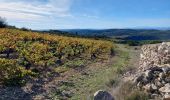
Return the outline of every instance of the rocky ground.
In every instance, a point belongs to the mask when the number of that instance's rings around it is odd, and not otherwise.
[[[135,80],[136,83],[138,88],[148,92],[150,94],[151,98],[155,99],[160,98],[164,98],[165,100],[169,100],[170,98],[170,93],[169,95],[170,91],[170,67],[168,66],[162,66],[164,67],[156,66],[152,66],[152,67],[147,69],[141,73],[140,74]]]
[[[170,100],[170,43],[161,43],[163,44],[150,45],[146,45],[142,47],[142,49],[140,57],[140,66],[138,70],[138,74],[136,75],[135,82],[137,85],[137,87],[143,90],[148,92],[150,94],[151,98],[155,99],[162,98],[165,100]]]

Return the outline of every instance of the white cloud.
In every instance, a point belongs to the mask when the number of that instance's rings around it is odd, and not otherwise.
[[[26,13],[19,12],[15,13],[17,12],[9,12],[1,10],[0,11],[0,16],[4,17],[11,20],[37,20],[44,17],[39,15]]]
[[[72,0],[49,0],[42,2],[42,0],[36,0],[38,1],[32,0],[0,0],[0,16],[5,17],[8,19],[13,20],[39,20],[51,17],[64,17],[71,16],[71,14],[69,13],[72,2]]]

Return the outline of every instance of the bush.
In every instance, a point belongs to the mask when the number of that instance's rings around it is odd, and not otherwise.
[[[121,100],[148,100],[149,98],[148,94],[144,92],[137,89],[133,83],[129,82],[124,82],[126,83],[121,84],[116,94],[115,95],[116,99]]]
[[[8,26],[7,25],[5,18],[0,17],[0,28],[4,28]]]
[[[30,72],[32,71],[26,70],[22,67],[18,65],[16,61],[12,60],[4,59],[0,59],[0,83],[1,85],[14,86],[23,85],[25,82],[24,77],[26,76],[28,76],[34,73]]]
[[[23,31],[28,31],[32,30],[24,27],[20,29]]]
[[[122,41],[115,41],[115,43],[126,44],[128,44],[130,46],[141,46],[147,44],[155,44],[163,42],[164,41],[158,40],[143,40],[139,41],[135,40],[124,40]]]
[[[125,99],[128,100],[149,100],[149,97],[146,93],[138,91],[134,91]]]

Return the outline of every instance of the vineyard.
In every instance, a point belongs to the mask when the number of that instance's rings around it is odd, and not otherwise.
[[[4,28],[0,29],[0,84],[11,85],[20,85],[26,82],[25,77],[33,77],[37,75],[37,73],[45,69],[48,69],[48,67],[54,67],[54,68],[61,65],[66,62],[72,60],[76,58],[91,59],[89,60],[99,59],[104,57],[107,58],[114,54],[114,50],[115,46],[110,42],[109,41],[97,40],[80,38],[72,37],[60,36],[52,34],[47,34],[35,32],[27,31],[23,31],[16,29],[9,29]]]

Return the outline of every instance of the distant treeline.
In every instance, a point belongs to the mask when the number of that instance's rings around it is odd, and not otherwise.
[[[130,46],[141,46],[147,44],[151,44],[162,43],[164,41],[158,40],[145,40],[141,41],[131,40],[123,40],[121,41],[114,41],[115,43],[124,44],[128,44]]]
[[[87,37],[97,37],[112,38],[119,37],[120,40],[133,40],[137,41],[150,40],[170,40],[170,30],[165,30],[149,29],[107,29],[99,30],[83,29],[73,29],[71,30],[61,30],[64,31],[71,33],[69,34],[74,34]]]
[[[62,36],[75,37],[77,37],[90,38],[98,40],[99,39],[106,39],[107,37],[103,35],[104,36],[96,36],[98,35],[92,36],[90,36],[86,35],[88,36],[85,35],[83,36],[79,34],[73,34],[68,32],[56,30],[45,30],[47,31],[41,30],[33,30],[25,27],[19,28],[18,28],[15,26],[8,25],[7,20],[6,22],[6,18],[0,17],[0,28],[6,28],[15,29],[19,29],[23,31],[27,31],[38,32],[45,33],[54,34]]]
[[[60,36],[77,37],[90,38],[98,40],[110,40],[112,41],[114,39],[121,40],[118,42],[125,43],[131,45],[140,45],[150,43],[157,43],[157,42],[170,40],[170,30],[165,30],[147,29],[104,29],[98,30],[84,29],[80,29],[62,30],[32,30],[28,28],[22,27],[24,28],[18,28],[14,26],[8,25],[6,19],[1,17],[0,18],[0,28],[21,29],[19,30],[25,31],[40,32],[46,34],[44,33],[60,35]]]

